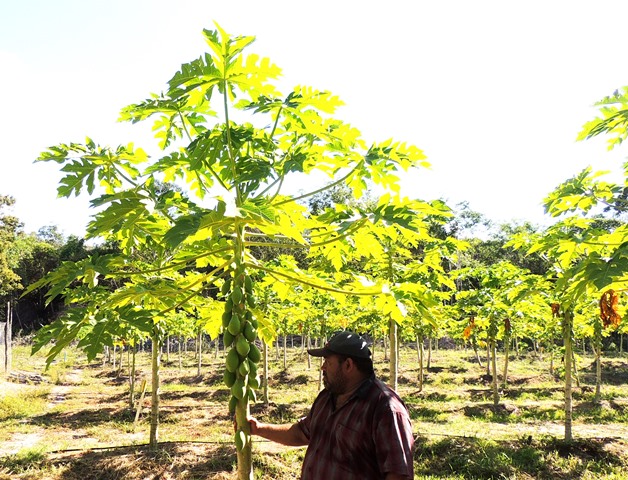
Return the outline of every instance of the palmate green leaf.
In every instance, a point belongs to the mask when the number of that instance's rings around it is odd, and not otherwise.
[[[628,282],[628,242],[624,242],[614,253],[610,258],[601,256],[595,253],[590,254],[580,265],[577,272],[574,272],[576,277],[579,277],[582,281],[593,284],[597,289],[601,291],[605,289],[610,285],[616,283]]]
[[[420,217],[420,213],[416,210],[417,202],[413,205],[409,203],[397,202],[393,203],[389,201],[390,197],[385,195],[380,198],[377,206],[374,210],[372,216],[372,222],[377,223],[381,222],[385,225],[394,225],[408,230],[418,232],[420,223],[418,221]]]
[[[190,62],[181,65],[181,68],[168,82],[169,87],[168,96],[176,100],[195,89],[201,90],[206,100],[210,100],[212,95],[213,88],[219,85],[222,80],[222,72],[216,65],[212,56],[207,53]]]
[[[206,299],[206,303],[203,305],[198,307],[198,313],[200,317],[199,324],[210,337],[211,339],[215,339],[219,336],[222,326],[221,316],[224,311],[225,302],[215,301],[211,299]]]
[[[584,124],[582,131],[577,135],[577,140],[581,140],[588,139],[603,133],[609,134],[608,145],[609,151],[620,144],[628,137],[628,87],[623,87],[619,90],[616,90],[613,95],[608,96],[595,104],[601,107],[599,112],[603,115]]]
[[[61,144],[56,147],[52,147],[38,157],[37,161],[53,161],[63,164],[61,170],[67,174],[59,181],[58,194],[63,197],[78,196],[84,188],[91,195],[94,191],[97,183],[109,193],[122,185],[122,174],[127,174],[127,180],[135,178],[139,173],[136,166],[146,161],[148,157],[142,149],[136,149],[130,144],[112,149],[108,147],[101,147],[88,138],[85,145],[73,143],[69,144]]]
[[[94,206],[109,205],[95,214],[88,226],[89,235],[93,237],[101,237],[118,241],[121,249],[125,252],[130,252],[131,249],[150,241],[161,238],[170,227],[171,221],[155,209],[155,203],[143,192],[135,190],[127,190],[114,195],[102,196],[92,202]]]
[[[57,269],[52,271],[38,281],[28,286],[23,295],[27,295],[33,291],[43,287],[50,287],[46,294],[46,306],[58,296],[62,294],[73,283],[77,281],[84,282],[91,286],[96,287],[96,278],[106,276],[109,272],[109,262],[113,255],[105,255],[101,256],[97,254],[89,258],[77,261],[70,261],[62,262]]]
[[[555,217],[568,213],[573,213],[580,212],[586,214],[594,207],[611,203],[614,198],[622,192],[623,187],[612,183],[604,182],[598,179],[609,172],[599,171],[593,172],[591,167],[587,167],[577,175],[559,185],[556,189],[545,198],[543,203],[546,212]]]
[[[35,336],[33,340],[32,354],[37,352],[47,345],[54,343],[48,351],[46,355],[46,367],[47,369],[60,352],[74,341],[80,334],[86,324],[85,319],[85,309],[74,307],[66,310],[63,315],[56,320],[51,324],[41,329]]]
[[[302,112],[311,109],[329,114],[335,113],[338,108],[344,105],[344,102],[337,96],[325,91],[321,91],[309,86],[296,86],[286,101],[286,107],[291,109],[295,112],[300,111]]]
[[[383,295],[379,295],[375,297],[375,305],[378,311],[384,316],[390,315],[390,318],[399,324],[403,324],[407,318],[407,309],[400,300],[398,300],[391,294],[385,294]]]
[[[77,347],[83,349],[90,361],[97,357],[102,351],[105,346],[113,346],[115,340],[120,338],[128,340],[141,334],[150,335],[153,331],[154,323],[153,319],[156,312],[145,309],[127,308],[119,310],[110,310],[105,314],[100,313],[95,317],[90,318],[80,341],[78,342]]]
[[[197,214],[195,215],[188,215],[177,218],[174,226],[165,234],[164,239],[165,243],[171,248],[175,248],[183,242],[188,237],[196,234],[201,224],[201,216]]]
[[[130,121],[134,123],[145,120],[152,116],[157,115],[153,125],[156,138],[160,139],[160,146],[163,150],[174,141],[189,136],[193,137],[206,131],[204,124],[209,116],[215,117],[216,113],[210,108],[205,98],[170,98],[163,95],[159,96],[154,94],[149,99],[137,104],[132,104],[122,109],[120,113],[119,121]]]
[[[187,240],[195,241],[199,239],[190,237],[213,238],[222,234],[221,229],[225,225],[226,205],[225,200],[217,199],[215,208],[208,210],[199,210],[191,214],[179,217],[175,221],[174,226],[167,231],[164,236],[164,241],[169,248],[174,249]]]

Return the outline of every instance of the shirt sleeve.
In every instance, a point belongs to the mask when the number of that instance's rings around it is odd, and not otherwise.
[[[379,468],[382,473],[395,473],[413,478],[414,473],[413,462],[413,454],[414,440],[408,412],[402,404],[394,399],[389,399],[389,401],[378,409],[378,419],[374,423],[375,428],[373,434],[376,447],[376,452]]]
[[[311,410],[308,416],[304,417],[297,421],[297,425],[308,440],[310,440],[310,424]]]

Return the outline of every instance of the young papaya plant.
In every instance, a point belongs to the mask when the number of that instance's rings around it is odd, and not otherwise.
[[[135,123],[152,118],[162,155],[152,159],[135,146],[104,147],[88,139],[87,143],[60,144],[43,153],[39,160],[58,162],[64,174],[57,191],[61,197],[82,193],[96,195],[91,204],[99,208],[88,228],[88,236],[116,240],[121,246],[120,254],[84,262],[82,271],[67,270],[61,286],[51,284],[51,296],[63,294],[78,280],[90,289],[106,278],[125,278],[124,295],[116,294],[98,308],[103,311],[121,301],[140,309],[148,297],[157,327],[164,314],[203,305],[203,293],[220,286],[225,304],[222,322],[229,349],[225,367],[225,382],[231,385],[231,408],[235,415],[239,480],[252,478],[251,441],[247,416],[259,382],[255,370],[261,355],[256,343],[256,298],[253,276],[261,272],[282,283],[291,282],[339,294],[366,295],[382,294],[382,284],[364,285],[356,279],[337,281],[331,272],[311,272],[302,267],[290,268],[267,264],[260,250],[300,251],[325,257],[339,271],[347,259],[369,253],[354,237],[367,225],[406,223],[417,214],[412,204],[399,195],[399,173],[428,164],[419,148],[391,140],[367,145],[356,129],[332,116],[342,102],[332,94],[301,85],[283,96],[274,84],[281,71],[269,59],[247,52],[255,37],[231,35],[217,25],[215,30],[203,30],[209,52],[181,66],[161,93],[122,109],[121,119]],[[359,199],[371,184],[387,193],[386,200],[369,209],[348,205],[314,215],[298,202],[339,185],[346,185],[352,197]],[[285,194],[287,184],[315,172],[328,178],[326,184],[308,181],[309,191],[299,195]],[[141,269],[132,261],[138,254],[150,260],[150,268]],[[83,327],[89,322],[84,318],[78,321]],[[179,188],[163,188],[174,183]]]

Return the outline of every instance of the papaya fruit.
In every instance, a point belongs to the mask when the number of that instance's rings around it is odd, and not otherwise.
[[[248,358],[253,362],[257,364],[260,361],[261,357],[261,353],[257,347],[254,343],[250,343],[250,349],[248,353]]]
[[[253,284],[252,280],[250,276],[246,276],[244,280],[245,292],[250,295],[253,291]]]
[[[250,369],[250,367],[248,359],[244,359],[240,364],[238,368],[239,373],[242,377],[246,377],[249,373]]]
[[[237,397],[231,396],[229,402],[229,412],[231,415],[235,414],[236,409],[238,401]]]
[[[235,285],[231,293],[229,298],[230,298],[234,305],[240,304],[243,298],[243,294],[241,289],[240,286]]]
[[[221,288],[221,294],[225,296],[228,294],[231,288],[231,277],[227,277],[224,282]]]
[[[246,299],[247,303],[250,308],[255,308],[256,302],[255,296],[253,294],[249,294]]]
[[[230,321],[227,328],[230,333],[235,336],[239,334],[241,330],[241,322],[238,314],[233,314],[231,317]]]
[[[223,337],[224,346],[226,347],[230,347],[233,343],[235,337],[230,333],[228,329],[227,328],[224,332]]]
[[[250,375],[248,381],[248,386],[252,389],[258,389],[260,386],[260,382],[259,377],[258,377],[255,375]]]
[[[249,364],[249,376],[252,377],[256,376],[258,371],[258,367],[256,363],[253,362],[248,358],[246,359]]]
[[[236,378],[236,382],[232,385],[231,390],[232,395],[238,399],[239,400],[243,399],[246,393],[245,379],[241,378]]]
[[[237,351],[235,348],[231,348],[226,357],[226,369],[231,372],[236,372],[240,363],[240,359]]]
[[[255,329],[251,323],[247,321],[244,326],[243,330],[243,334],[246,339],[250,342],[254,341],[257,335],[256,329]]]
[[[244,358],[249,354],[251,348],[251,344],[249,342],[243,335],[239,335],[237,338],[235,347],[239,355]]]
[[[236,378],[236,374],[232,372],[227,369],[224,372],[223,376],[223,380],[225,384],[228,388],[231,388],[235,382]]]
[[[222,324],[223,328],[227,328],[231,319],[231,312],[224,311],[222,315]]]

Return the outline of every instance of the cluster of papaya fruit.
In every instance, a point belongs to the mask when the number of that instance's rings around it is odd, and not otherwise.
[[[225,309],[222,316],[223,334],[223,340],[226,348],[231,347],[226,356],[226,368],[224,374],[224,384],[231,389],[232,395],[229,404],[229,410],[232,415],[239,400],[248,399],[255,401],[255,394],[254,390],[260,388],[260,381],[257,370],[257,365],[261,358],[261,353],[255,343],[258,324],[252,313],[252,309],[255,305],[252,280],[244,272],[236,270],[234,278],[228,277],[223,284],[221,291],[225,298]]]

